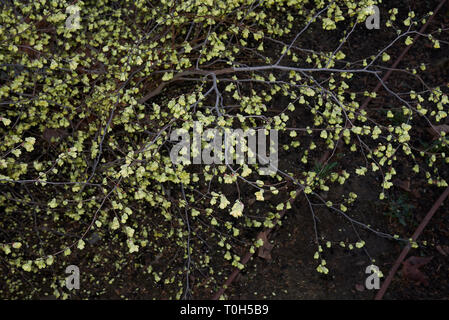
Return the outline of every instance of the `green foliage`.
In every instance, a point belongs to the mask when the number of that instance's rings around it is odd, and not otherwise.
[[[398,220],[399,223],[405,226],[413,221],[413,210],[415,207],[409,203],[408,195],[402,194],[397,197],[398,198],[393,198],[389,200],[388,207],[388,211],[384,214]]]
[[[324,178],[330,175],[335,167],[338,165],[338,162],[334,162],[328,163],[324,165],[320,163],[316,162],[318,163],[315,163],[314,171],[316,172],[319,178]]]

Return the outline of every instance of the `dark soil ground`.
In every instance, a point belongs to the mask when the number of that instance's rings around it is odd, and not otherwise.
[[[282,227],[271,235],[275,246],[272,251],[272,261],[267,261],[257,257],[253,262],[253,267],[239,277],[231,290],[231,298],[242,299],[373,299],[377,290],[365,290],[365,269],[371,262],[366,252],[358,250],[351,251],[337,247],[325,255],[330,271],[328,275],[322,275],[316,272],[317,262],[311,258],[316,250],[314,239],[312,220],[305,203],[295,207],[288,215]],[[449,254],[442,253],[436,246],[444,247],[448,242],[448,211],[447,204],[442,206],[426,229],[420,240],[428,240],[428,246],[412,250],[408,256],[433,257],[431,261],[421,269],[429,279],[429,285],[425,286],[397,274],[384,299],[449,299],[449,283],[447,275],[449,271]],[[389,270],[402,249],[402,245],[394,241],[388,240],[372,234],[363,233],[367,243],[366,248],[369,255],[376,260],[376,264],[386,277]],[[385,225],[379,229],[387,230],[390,220],[383,215],[385,208],[377,204],[375,195],[370,188],[371,184],[358,184],[360,204],[358,208],[360,216],[373,223],[382,221]],[[428,201],[411,201],[417,204],[415,221],[419,221],[431,207],[433,199],[437,199],[439,188],[428,192]],[[334,233],[339,238],[348,231],[344,228],[336,230],[334,216],[326,220],[322,219],[320,223],[322,233],[330,234]],[[404,228],[408,234],[413,233],[416,224],[411,224]]]

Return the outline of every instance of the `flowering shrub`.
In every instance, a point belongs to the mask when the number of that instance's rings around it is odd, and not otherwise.
[[[83,261],[81,287],[82,297],[104,294],[104,288],[130,274],[139,274],[173,298],[186,298],[201,292],[213,294],[231,267],[244,268],[241,258],[246,249],[252,252],[264,245],[263,239],[255,239],[257,230],[281,224],[280,218],[296,197],[327,206],[332,214],[344,217],[348,222],[389,238],[402,238],[378,231],[352,217],[351,211],[357,200],[357,190],[353,190],[339,203],[323,199],[322,194],[337,185],[344,185],[355,176],[376,175],[379,179],[379,200],[385,199],[400,166],[407,160],[412,170],[407,174],[424,174],[429,184],[448,185],[439,174],[437,163],[449,163],[445,130],[437,130],[447,116],[448,103],[447,88],[438,87],[397,93],[381,80],[391,58],[392,45],[411,45],[418,30],[430,15],[418,17],[411,11],[405,19],[397,20],[398,9],[391,9],[382,22],[383,33],[390,29],[396,36],[387,46],[375,48],[367,58],[354,59],[345,47],[353,29],[365,28],[364,21],[373,12],[365,9],[380,1],[246,0],[76,1],[8,1],[0,15],[0,61],[1,67],[0,114],[0,245],[2,260],[1,295],[7,297],[38,297],[49,294],[67,299],[62,267]],[[229,128],[279,130],[280,151],[279,169],[271,175],[260,175],[260,164],[214,164],[172,163],[170,133],[180,127],[191,132],[195,121],[200,121],[204,128]],[[393,105],[382,117],[362,104],[367,97],[376,98],[376,93],[360,85],[365,78],[381,82]],[[333,156],[338,146],[359,157],[354,166],[322,173],[325,165],[316,170],[316,160],[327,151]],[[420,149],[414,137],[417,122],[435,128],[441,148],[436,152]],[[332,243],[316,232],[317,272],[328,273],[324,252]],[[315,49],[307,41],[314,34],[335,34],[341,40]],[[78,6],[80,18],[75,28],[68,27],[66,20],[78,11],[65,9],[71,5]],[[424,65],[410,66],[406,72],[416,80]],[[440,44],[437,33],[427,35],[427,41],[437,49]],[[283,162],[287,154],[295,154],[295,165]],[[350,247],[362,248],[366,241],[360,239]],[[98,292],[82,289],[86,283]],[[104,269],[101,277],[96,272],[98,266]]]

